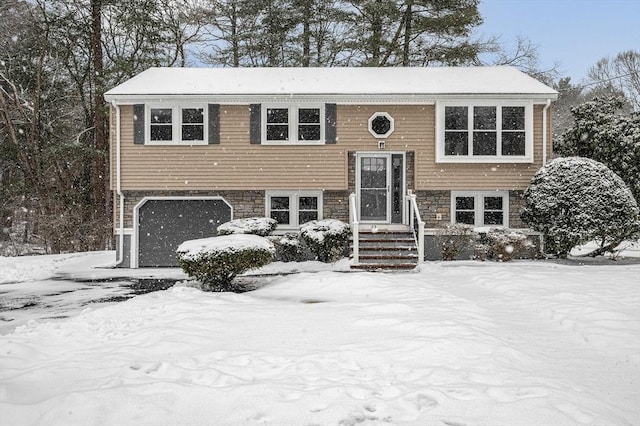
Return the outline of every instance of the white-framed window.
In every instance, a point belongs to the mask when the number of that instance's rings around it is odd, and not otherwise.
[[[322,191],[267,191],[265,200],[266,216],[276,220],[279,228],[295,228],[309,221],[322,219]]]
[[[304,105],[300,106],[286,105],[264,105],[262,109],[262,141],[266,144],[317,144],[324,143],[324,124],[325,116],[324,106],[320,105]]]
[[[451,191],[451,223],[461,223],[477,227],[492,226],[501,226],[508,227],[509,205],[509,196],[508,191]]]
[[[147,127],[145,134],[147,135],[145,143],[150,144],[187,144],[194,145],[207,143],[207,127],[205,124],[207,120],[207,109],[206,105],[186,105],[180,106],[172,105],[155,105],[151,104],[146,106],[145,110]]]
[[[483,162],[533,162],[533,104],[529,102],[498,102],[494,100],[469,102],[438,102],[436,109],[437,134],[436,141],[436,161],[444,163]]]
[[[392,134],[394,130],[394,120],[392,116],[385,112],[376,112],[369,118],[368,123],[368,130],[374,137],[379,138],[385,138]]]

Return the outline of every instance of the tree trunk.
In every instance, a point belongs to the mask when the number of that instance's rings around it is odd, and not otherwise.
[[[101,40],[102,32],[102,0],[91,0],[91,51],[93,70],[91,77],[94,89],[93,100],[94,115],[93,119],[94,133],[94,148],[96,152],[94,159],[93,176],[94,208],[95,218],[100,224],[108,222],[108,210],[109,200],[107,188],[108,179],[107,174],[108,143],[106,138],[105,125],[103,70],[103,56]],[[105,243],[107,238],[105,234]]]

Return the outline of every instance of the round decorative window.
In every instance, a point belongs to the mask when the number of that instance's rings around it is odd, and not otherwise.
[[[394,130],[394,120],[388,113],[384,112],[376,112],[369,118],[368,123],[369,132],[376,138],[385,138],[389,136]]]

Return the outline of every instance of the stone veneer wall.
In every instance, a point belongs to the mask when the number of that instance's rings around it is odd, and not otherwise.
[[[138,192],[125,192],[125,228],[133,228],[133,209],[144,197],[199,197],[220,196],[233,206],[233,216],[235,219],[253,217],[261,217],[265,215],[265,191],[217,191],[213,192],[193,191],[142,191]],[[323,191],[323,218],[332,218],[348,222],[349,206],[349,197],[350,191]]]
[[[509,215],[509,226],[516,229],[521,228],[527,228],[520,217],[520,210],[524,203],[522,196],[525,191],[509,191],[509,206],[510,210]]]
[[[169,191],[125,192],[125,228],[133,228],[132,218],[134,207],[145,197],[180,197],[221,196],[233,206],[234,218],[260,217],[265,215],[265,191],[217,191],[213,192],[193,191]],[[414,192],[417,196],[418,206],[426,228],[438,228],[450,223],[450,191],[426,191],[420,190]],[[341,191],[323,191],[323,217],[337,219],[345,222],[349,222],[349,196],[354,190],[351,186],[349,190]],[[523,204],[522,191],[509,191],[509,222],[511,228],[525,228],[526,226],[520,218],[519,210]],[[351,181],[351,163],[355,168],[355,158],[350,157],[350,183]],[[413,183],[413,174],[408,172],[407,181]],[[436,220],[436,214],[441,214],[441,220]],[[409,155],[406,160],[409,164]]]
[[[425,228],[438,228],[450,223],[450,191],[428,191],[421,190],[413,192],[417,195],[418,208],[422,219],[425,223]],[[441,220],[436,220],[436,214],[441,214]]]
[[[347,190],[348,191],[324,191],[323,196],[323,217],[326,219],[336,219],[349,223],[349,196],[351,192]]]

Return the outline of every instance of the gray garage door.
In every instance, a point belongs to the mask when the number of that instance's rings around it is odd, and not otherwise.
[[[149,200],[138,209],[139,236],[138,253],[138,267],[177,266],[175,250],[183,241],[208,237],[216,235],[217,226],[230,220],[232,215],[231,208],[222,200]]]

